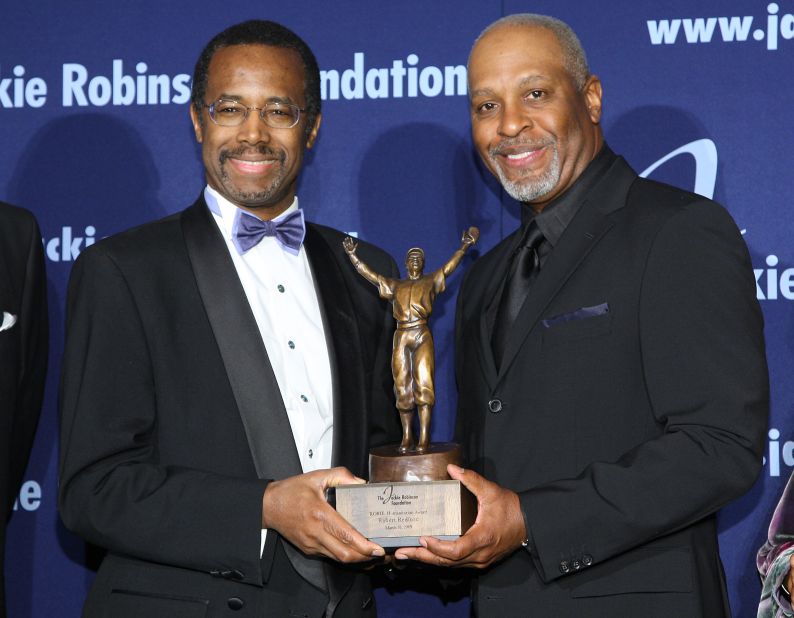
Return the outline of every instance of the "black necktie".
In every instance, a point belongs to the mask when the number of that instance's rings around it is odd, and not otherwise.
[[[492,348],[497,368],[500,366],[511,328],[527,296],[530,287],[540,269],[540,262],[538,249],[545,238],[534,220],[528,224],[521,242],[515,252],[505,284],[500,304],[497,313],[492,339]]]

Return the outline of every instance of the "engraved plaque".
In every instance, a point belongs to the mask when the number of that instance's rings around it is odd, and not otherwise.
[[[364,536],[383,547],[399,547],[418,546],[420,536],[432,536],[444,540],[454,540],[464,533],[472,524],[476,515],[476,499],[458,480],[376,483],[364,485],[343,485],[336,488],[336,510]]]

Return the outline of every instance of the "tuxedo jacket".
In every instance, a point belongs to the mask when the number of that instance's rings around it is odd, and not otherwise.
[[[768,380],[760,311],[748,251],[730,216],[714,201],[641,178],[618,156],[590,193],[542,267],[513,326],[500,371],[495,369],[490,340],[501,289],[519,235],[508,237],[471,267],[462,286],[457,314],[457,369],[460,394],[456,438],[465,444],[471,466],[519,495],[531,544],[480,575],[473,597],[480,616],[598,617],[633,616],[727,616],[730,612],[718,549],[714,512],[749,488],[759,472],[768,413]]]
[[[318,616],[363,616],[375,611],[368,584],[360,572],[306,557],[271,530],[260,560],[262,497],[268,481],[301,474],[301,466],[283,401],[256,323],[224,241],[202,197],[194,205],[179,214],[96,243],[76,260],[69,285],[66,340],[61,389],[62,408],[60,511],[65,524],[88,541],[109,550],[87,599],[84,615],[113,617]],[[389,370],[391,323],[389,305],[378,297],[377,290],[356,273],[342,247],[343,233],[308,223],[305,243],[323,318],[332,369],[334,400],[333,462],[365,477],[368,447],[399,438]],[[396,272],[390,256],[362,241],[358,247],[361,257],[381,272]]]
[[[0,429],[0,491],[3,513],[0,523],[0,616],[4,616],[4,597],[2,581],[2,564],[5,551],[5,527],[24,474],[41,409],[48,357],[48,323],[44,258],[39,228],[32,213],[0,202]]]

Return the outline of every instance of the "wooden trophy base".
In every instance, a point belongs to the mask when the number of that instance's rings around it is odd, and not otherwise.
[[[385,548],[419,546],[420,536],[431,536],[444,540],[454,540],[467,531],[476,518],[476,499],[459,481],[451,480],[446,470],[447,463],[461,464],[461,453],[459,445],[451,443],[438,443],[421,452],[414,450],[402,454],[397,444],[371,450],[369,463],[370,483],[363,485],[343,485],[336,488],[336,510],[367,538]]]

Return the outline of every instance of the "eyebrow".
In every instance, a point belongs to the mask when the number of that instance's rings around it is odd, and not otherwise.
[[[539,82],[544,82],[548,81],[548,77],[544,75],[538,74],[534,74],[526,77],[522,79],[519,83],[519,87],[525,87],[533,84]]]
[[[266,103],[271,103],[292,104],[301,107],[289,97],[273,96],[266,99]],[[226,93],[221,93],[217,100],[223,99],[236,101],[237,102],[241,102],[245,97],[236,94]]]
[[[470,91],[469,96],[473,98],[479,96],[489,96],[493,94],[493,90],[489,88],[482,88],[484,89],[479,89],[472,91]]]
[[[539,82],[545,82],[549,79],[547,76],[539,74],[532,74],[521,79],[518,83],[518,88],[524,88]],[[472,98],[482,96],[491,96],[495,94],[493,90],[489,88],[482,88],[470,92],[470,97]]]

